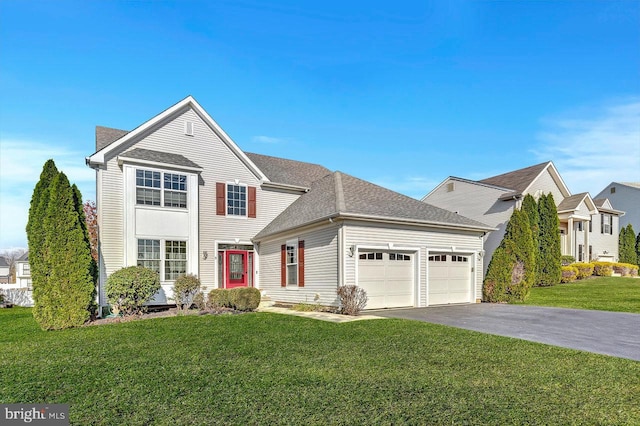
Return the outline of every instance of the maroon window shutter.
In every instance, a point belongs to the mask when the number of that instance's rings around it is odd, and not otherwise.
[[[225,183],[218,182],[216,185],[216,215],[225,215],[226,213],[225,203],[226,199],[225,188]]]
[[[304,287],[305,282],[304,277],[304,250],[305,246],[303,240],[298,241],[298,286],[300,287]]]
[[[281,245],[281,285],[282,287],[286,287],[286,244]]]
[[[601,214],[601,234],[604,234],[604,214]]]
[[[256,218],[256,187],[249,186],[248,189],[248,217],[251,218]]]

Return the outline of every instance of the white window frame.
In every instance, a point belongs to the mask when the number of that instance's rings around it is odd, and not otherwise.
[[[163,277],[165,282],[170,282],[174,281],[181,275],[188,273],[188,242],[185,240],[165,240],[163,245],[164,245],[163,273]],[[176,253],[168,253],[169,243],[174,244],[176,243],[184,245],[184,258],[171,257],[168,255]],[[172,263],[184,263],[184,267],[182,272],[176,272],[170,271],[169,264]],[[174,276],[170,276],[169,274],[175,274]],[[177,253],[178,255],[181,253]]]
[[[298,250],[299,248],[298,239],[291,240],[287,240],[285,247],[285,255],[286,285],[288,287],[298,287]],[[290,274],[291,267],[295,273],[295,282]],[[291,256],[290,254],[290,248],[294,250]]]
[[[163,207],[173,208],[186,209],[188,205],[188,176],[184,174],[169,172],[162,172],[162,192],[161,199]],[[179,205],[177,206],[170,206],[166,205],[167,201],[167,193],[176,194],[184,194],[184,206]],[[171,186],[171,188],[166,188],[167,183],[166,179],[167,175],[172,177],[177,176],[178,178],[177,186],[184,185],[185,189],[173,188],[174,183],[172,178],[169,183]],[[182,178],[182,182],[180,181]]]
[[[135,205],[140,207],[166,208],[171,209],[188,210],[189,200],[189,176],[180,172],[168,171],[139,167],[134,167],[135,191]],[[142,189],[156,191],[159,193],[159,204],[152,204],[140,203],[138,199],[138,189]],[[152,187],[144,185],[138,185],[138,172],[148,173],[159,173],[159,187]],[[185,194],[185,198],[184,207],[180,206],[169,206],[165,205],[167,199],[166,192],[173,193]],[[184,181],[184,189],[165,188],[165,177],[168,175],[182,177]]]
[[[155,270],[155,269],[144,265],[144,262],[157,262],[157,270],[161,282],[172,282],[183,273],[179,273],[174,277],[168,277],[169,269],[169,262],[184,262],[184,272],[185,274],[189,272],[188,266],[189,258],[189,244],[187,240],[181,239],[169,239],[147,238],[136,238],[137,254],[137,265],[147,267],[148,269]],[[140,252],[140,241],[157,242],[158,244],[158,258],[140,258],[140,254],[145,252]],[[169,247],[169,243],[180,243],[184,244],[184,259],[171,258],[168,256],[167,249]]]
[[[232,218],[247,218],[248,216],[249,205],[248,204],[248,192],[249,188],[247,184],[236,182],[226,182],[225,187],[225,216]],[[244,214],[235,214],[229,212],[229,208],[235,209],[235,206],[229,206],[229,190],[230,186],[241,187],[245,189],[244,194]]]

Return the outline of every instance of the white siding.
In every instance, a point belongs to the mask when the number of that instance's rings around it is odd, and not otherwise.
[[[426,203],[455,212],[464,216],[498,229],[486,234],[484,246],[486,253],[484,257],[483,271],[485,271],[493,253],[502,240],[508,222],[515,206],[515,201],[498,199],[508,191],[482,185],[452,179],[448,179],[435,190],[422,200]],[[449,191],[448,185],[451,181],[454,185],[453,191]]]
[[[475,260],[474,272],[475,286],[475,299],[482,299],[482,262],[477,254],[483,249],[481,233],[450,230],[412,228],[390,225],[376,225],[353,222],[346,222],[344,228],[345,247],[378,247],[388,249],[415,249],[418,255],[418,278],[419,306],[426,306],[427,302],[426,294],[427,284],[427,260],[429,251],[445,251],[470,254]],[[356,273],[357,256],[345,256],[345,285],[353,285],[357,284]]]
[[[592,217],[593,224],[592,227],[592,231],[589,235],[589,241],[593,248],[593,259],[597,260],[599,256],[613,256],[613,261],[619,261],[618,250],[619,222],[619,216],[613,215],[613,234],[605,234],[601,233],[601,214],[597,214]],[[588,254],[588,246],[587,248],[587,256]]]
[[[556,207],[565,198],[556,182],[553,178],[549,171],[548,167],[530,186],[528,193],[535,197],[538,192],[546,194],[552,193]]]
[[[101,253],[101,278],[126,265],[123,241],[125,237],[123,196],[124,192],[122,171],[117,164],[115,156],[134,148],[140,148],[182,155],[197,164],[204,169],[199,178],[199,214],[198,218],[199,236],[199,277],[206,288],[216,287],[216,243],[220,241],[229,242],[237,240],[245,244],[289,205],[299,197],[298,193],[273,190],[263,190],[260,186],[260,181],[192,108],[186,108],[171,119],[159,125],[108,159],[106,170],[98,171],[98,215],[100,223]],[[230,218],[216,215],[216,182],[234,182],[236,179],[242,184],[256,187],[257,218]],[[194,123],[193,136],[185,135],[185,120]],[[203,260],[202,251],[207,251],[210,255]]]
[[[322,305],[338,305],[336,290],[338,286],[338,225],[330,225],[299,233],[288,235],[278,239],[262,242],[259,247],[260,259],[259,275],[260,279],[260,287],[272,301],[291,303],[318,303]],[[281,273],[280,268],[281,245],[293,238],[305,241],[305,286],[296,288],[288,287],[281,287]],[[315,300],[318,294],[320,299]]]

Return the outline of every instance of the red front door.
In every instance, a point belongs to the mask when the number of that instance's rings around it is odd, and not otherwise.
[[[226,281],[225,288],[244,287],[248,286],[248,272],[247,265],[248,251],[226,251]]]

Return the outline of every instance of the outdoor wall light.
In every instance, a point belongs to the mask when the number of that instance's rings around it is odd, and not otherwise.
[[[356,249],[355,245],[350,245],[352,246],[348,247],[348,253],[349,257],[353,257]]]
[[[206,260],[208,257],[208,253],[207,251],[203,251],[202,257],[203,255],[203,260]]]

